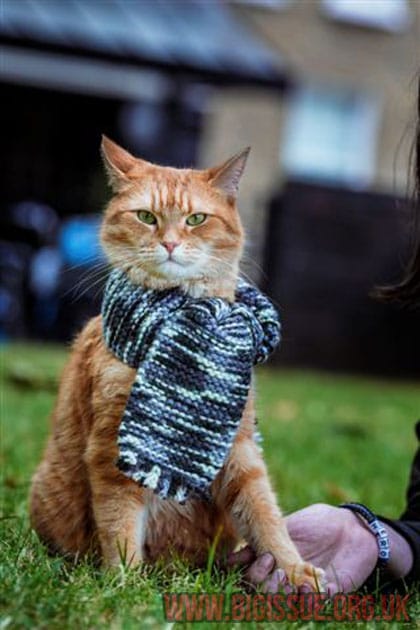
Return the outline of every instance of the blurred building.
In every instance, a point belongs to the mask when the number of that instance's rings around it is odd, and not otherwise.
[[[376,303],[368,296],[373,286],[398,278],[407,248],[408,211],[404,199],[408,176],[408,162],[415,121],[416,78],[420,67],[420,2],[414,0],[17,0],[3,0],[0,25],[2,106],[1,129],[3,157],[0,203],[0,337],[32,336],[68,340],[89,316],[98,311],[106,269],[97,244],[99,213],[109,195],[98,152],[102,132],[145,159],[175,166],[210,166],[250,144],[253,148],[241,186],[240,207],[248,235],[243,271],[263,284],[281,308],[284,330],[280,359],[284,364],[405,375],[420,375],[420,361],[412,351],[420,342],[419,316]]]
[[[256,92],[275,91],[279,100],[289,82],[288,71],[280,57],[222,3],[194,0],[171,2],[155,0],[2,0],[0,21],[2,109],[1,128],[3,162],[1,170],[0,220],[2,233],[0,247],[0,336],[45,336],[68,339],[89,315],[98,311],[104,270],[98,249],[93,242],[97,240],[98,216],[109,194],[99,155],[100,137],[104,133],[145,159],[168,165],[193,166],[197,161],[203,125],[211,96],[233,85],[251,87]],[[228,157],[223,147],[217,160]],[[52,279],[57,279],[57,287],[51,287]],[[50,250],[56,246],[58,257]],[[239,138],[236,149],[242,146]]]
[[[252,90],[232,88],[214,96],[210,119],[204,131],[203,161],[210,162],[225,151],[234,150],[240,142],[253,147],[243,189],[244,211],[251,235],[250,255],[261,263],[264,244],[267,199],[289,179],[343,187],[351,190],[372,191],[404,196],[407,188],[409,155],[416,122],[417,77],[420,71],[420,2],[414,0],[237,0],[232,3],[236,14],[287,61],[293,76],[295,89],[289,92],[287,99],[278,99],[275,94],[256,95]]]

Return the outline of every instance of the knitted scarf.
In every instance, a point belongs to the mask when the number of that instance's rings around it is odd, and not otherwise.
[[[158,291],[134,285],[123,272],[116,270],[110,274],[105,290],[102,307],[103,335],[108,348],[117,358],[137,371],[120,425],[118,438],[119,454],[117,465],[124,474],[141,485],[150,488],[162,498],[173,498],[182,504],[189,495],[209,499],[211,484],[222,467],[233,443],[242,415],[251,383],[252,365],[265,361],[279,342],[280,326],[277,313],[268,298],[243,280],[238,280],[235,303],[219,298],[192,298],[178,289]]]

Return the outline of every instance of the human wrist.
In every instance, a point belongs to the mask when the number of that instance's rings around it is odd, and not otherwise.
[[[387,566],[387,570],[394,579],[402,578],[408,575],[413,565],[414,558],[411,546],[405,538],[388,524],[381,522],[387,531],[390,543],[390,557]]]
[[[377,546],[377,563],[380,568],[384,568],[388,565],[390,554],[390,544],[388,532],[384,525],[372,511],[368,507],[363,504],[354,502],[350,502],[339,505],[341,506],[338,507],[347,509],[359,518],[366,527],[372,533],[376,540]]]
[[[366,564],[366,575],[369,575],[373,571],[377,564],[378,560],[378,544],[375,535],[369,528],[364,520],[357,514],[350,510],[346,510],[348,515],[346,525],[347,536],[352,542],[352,546],[360,556],[362,562]]]
[[[365,552],[369,552],[367,556],[370,559],[373,551],[373,542],[375,542],[377,560],[376,565],[382,568],[393,579],[403,578],[408,575],[413,565],[414,559],[412,548],[407,540],[389,524],[381,520],[362,504],[352,503],[340,505],[348,511],[365,531],[364,542]]]

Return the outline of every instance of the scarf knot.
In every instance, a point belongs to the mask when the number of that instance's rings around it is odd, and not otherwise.
[[[106,286],[102,306],[103,335],[106,345],[116,357],[137,371],[120,425],[118,438],[119,454],[117,465],[123,473],[143,486],[151,488],[162,498],[173,498],[180,502],[193,495],[209,499],[211,484],[224,463],[234,440],[246,402],[251,382],[252,366],[266,360],[279,342],[280,326],[277,313],[268,298],[242,279],[238,281],[234,304],[220,298],[192,298],[178,289],[158,291],[134,285],[123,272],[116,270],[111,273]]]

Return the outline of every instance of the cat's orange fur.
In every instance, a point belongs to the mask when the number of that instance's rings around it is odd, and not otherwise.
[[[190,500],[183,506],[172,500],[163,500],[124,476],[116,467],[118,427],[135,374],[134,370],[116,359],[106,348],[102,339],[101,320],[99,316],[90,321],[76,339],[70,358],[64,370],[54,411],[52,431],[42,460],[33,478],[30,501],[31,521],[39,536],[53,549],[65,554],[82,554],[93,549],[100,554],[105,566],[116,566],[123,558],[132,565],[178,552],[197,564],[203,562],[216,535],[220,534],[219,549],[232,550],[240,539],[245,539],[258,554],[269,551],[295,584],[307,583],[316,589],[322,573],[303,561],[290,538],[269,482],[265,465],[253,438],[255,418],[253,396],[251,391],[230,455],[212,486],[213,502]],[[238,185],[247,157],[247,150],[219,167],[203,171],[185,170],[156,166],[133,157],[105,137],[102,147],[105,164],[115,193],[105,213],[101,236],[104,249],[112,265],[124,269],[133,281],[157,289],[178,285],[194,296],[217,295],[232,301],[243,243],[243,234],[235,199]],[[153,226],[142,223],[136,213],[140,208],[153,212],[159,222]],[[202,225],[189,227],[184,218],[194,213],[204,213],[208,216]],[[168,242],[173,249],[171,258],[168,253]]]

